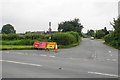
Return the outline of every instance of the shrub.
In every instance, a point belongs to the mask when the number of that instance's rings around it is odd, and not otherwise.
[[[16,34],[12,33],[10,34],[2,34],[2,40],[18,40],[19,38],[19,34]]]
[[[7,36],[9,35],[6,34],[1,34],[2,38],[2,40],[7,40]]]
[[[105,32],[101,30],[97,30],[95,34],[95,37],[98,39],[100,39],[104,37],[105,36]]]
[[[24,35],[25,39],[32,39],[32,40],[41,38],[42,39],[46,38],[44,36],[44,35],[39,34],[35,33],[32,33]]]
[[[111,44],[109,45],[114,46],[119,47],[120,45],[120,41],[119,36],[115,30],[114,32],[113,32],[109,34],[104,37],[106,43]]]
[[[76,43],[77,41],[78,43],[81,38],[79,34],[77,33],[79,32],[75,32],[71,31],[66,33],[72,34],[76,39]]]
[[[22,39],[24,40],[18,40],[8,41],[4,41],[3,39],[2,44],[3,45],[33,45],[34,41],[47,42],[49,41],[46,39],[36,39],[38,40],[25,39],[26,40]]]
[[[61,32],[63,33],[59,32],[61,33],[57,33],[51,34],[52,39],[51,37],[51,40],[54,42],[56,42],[61,45],[68,45],[76,42],[76,38],[71,34],[67,33],[65,33]]]

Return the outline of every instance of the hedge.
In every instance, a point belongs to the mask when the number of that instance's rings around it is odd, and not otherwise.
[[[35,33],[23,35],[15,34],[2,34],[2,42],[1,40],[2,45],[33,45],[34,41],[47,42],[56,42],[60,45],[68,45],[76,43],[80,41],[81,39],[78,33],[76,32],[70,31],[72,32],[60,32],[47,35],[35,34]],[[48,38],[51,37],[51,39]]]
[[[76,42],[80,42],[78,41],[82,39],[81,38],[78,32],[71,31],[66,33],[72,34],[76,39]]]
[[[51,37],[51,41],[56,42],[61,45],[68,45],[72,44],[76,42],[76,39],[72,34],[60,32],[59,33],[55,33],[50,35]]]
[[[119,48],[120,46],[120,41],[119,34],[115,31],[109,34],[104,37],[105,41],[105,43],[117,48]]]
[[[35,33],[31,33],[29,34],[22,35],[16,34],[4,34],[0,35],[1,37],[2,35],[2,40],[15,40],[28,39],[34,40],[35,39],[41,39],[39,38],[44,39],[45,38],[44,35],[39,34]]]
[[[48,40],[44,39],[30,40],[32,39],[24,39],[26,40],[22,39],[24,40],[19,40],[7,41],[3,41],[5,40],[1,41],[2,43],[2,45],[33,45],[34,41],[36,41],[45,42],[43,41],[48,42]]]

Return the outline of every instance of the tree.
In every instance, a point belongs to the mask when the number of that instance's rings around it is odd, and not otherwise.
[[[106,27],[103,27],[105,28],[101,30],[105,32],[105,35],[109,34],[109,30],[108,32]]]
[[[11,24],[7,24],[2,27],[2,31],[0,31],[4,34],[15,33],[16,33],[16,31],[12,25]]]
[[[87,35],[90,37],[94,37],[95,35],[94,29],[93,31],[92,29],[87,31]]]
[[[95,36],[97,39],[100,39],[104,37],[105,36],[105,32],[102,30],[97,30]]]
[[[109,34],[105,36],[105,42],[110,45],[115,47],[116,48],[120,49],[120,17],[117,17],[119,18],[115,20],[114,18],[114,22],[110,24],[113,26],[114,30],[114,31]]]
[[[76,19],[73,20],[62,22],[59,24],[58,25],[58,31],[60,32],[64,32],[73,31],[78,32],[81,36],[81,32],[83,27],[81,24],[80,22],[79,24],[79,19],[74,18]]]

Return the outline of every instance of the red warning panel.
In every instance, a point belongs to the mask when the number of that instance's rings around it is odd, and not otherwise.
[[[35,41],[34,42],[33,46],[39,48],[39,46],[41,42]]]
[[[46,48],[47,44],[47,42],[43,42],[35,41],[34,42],[33,46],[39,48]]]
[[[41,48],[46,48],[47,44],[47,42],[41,42],[39,46]]]

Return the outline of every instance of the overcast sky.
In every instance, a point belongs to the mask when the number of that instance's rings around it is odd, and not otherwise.
[[[1,6],[0,10],[2,10],[2,14],[0,13],[1,14],[0,19],[2,18],[2,22],[1,24],[0,22],[0,27],[1,29],[3,25],[8,24],[12,24],[18,33],[29,31],[47,31],[48,29],[48,23],[51,22],[52,22],[52,30],[57,30],[58,26],[58,22],[59,23],[63,21],[73,20],[74,18],[78,18],[80,19],[80,23],[84,26],[83,32],[85,32],[89,29],[95,29],[93,30],[101,29],[105,27],[107,27],[107,29],[112,29],[112,27],[109,23],[113,21],[113,18],[117,18],[118,16],[118,1],[120,0],[2,0],[1,5],[2,3],[2,8]],[[0,21],[1,22],[1,19]]]

